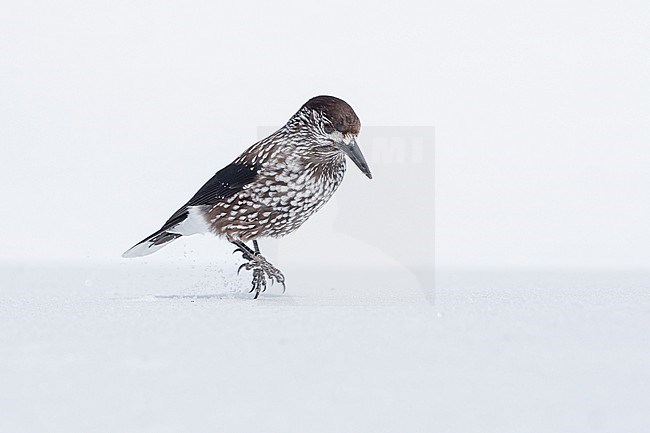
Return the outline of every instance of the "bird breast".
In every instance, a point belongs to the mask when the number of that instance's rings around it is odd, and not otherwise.
[[[263,237],[281,237],[294,231],[329,200],[342,181],[346,167],[343,155],[333,155],[329,158],[318,160],[292,155],[282,158],[276,158],[264,161],[256,179],[247,185],[237,194],[226,201],[223,206],[217,206],[210,211],[208,217],[216,234],[225,235],[230,239],[247,241]]]
[[[252,201],[260,204],[270,216],[269,221],[265,225],[266,236],[283,236],[295,230],[330,199],[342,181],[345,170],[345,161],[342,157],[324,161],[318,161],[290,158],[274,166],[270,164],[261,171],[261,179],[263,186],[258,189],[250,187]]]

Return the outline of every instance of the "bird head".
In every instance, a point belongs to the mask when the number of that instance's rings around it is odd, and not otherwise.
[[[294,118],[301,121],[302,127],[307,129],[314,149],[323,149],[330,152],[339,152],[347,155],[368,178],[372,179],[372,175],[365,159],[357,143],[357,139],[360,129],[360,121],[352,107],[343,100],[330,96],[317,96],[306,102],[296,114]]]

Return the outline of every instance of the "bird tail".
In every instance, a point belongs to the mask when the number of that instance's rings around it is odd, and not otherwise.
[[[149,236],[126,251],[121,256],[125,258],[131,258],[145,256],[155,252],[183,235],[178,233],[171,233],[163,229],[162,229]]]
[[[180,237],[186,235],[190,235],[209,232],[209,227],[205,219],[202,206],[184,206],[172,215],[162,228],[141,241],[122,254],[122,257],[129,258],[145,256],[153,253]]]
[[[167,222],[157,231],[141,241],[123,253],[122,257],[127,258],[142,257],[153,253],[185,234],[176,230],[183,222],[187,220],[189,213],[186,208],[181,208],[169,218]]]

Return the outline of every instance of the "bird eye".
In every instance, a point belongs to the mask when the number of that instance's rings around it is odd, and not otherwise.
[[[334,131],[334,127],[330,124],[325,124],[323,128],[325,132],[325,133],[330,134]]]

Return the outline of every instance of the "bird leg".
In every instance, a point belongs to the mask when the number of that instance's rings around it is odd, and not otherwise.
[[[266,281],[267,276],[271,281],[271,283],[277,282],[283,284],[283,294],[286,288],[285,283],[285,279],[282,273],[264,258],[260,253],[258,245],[256,240],[253,241],[254,251],[242,241],[232,241],[238,248],[233,252],[241,252],[243,258],[248,261],[241,265],[238,270],[238,274],[242,268],[253,271],[253,276],[251,292],[255,292],[254,300],[258,298],[259,293],[265,291],[267,286]]]

